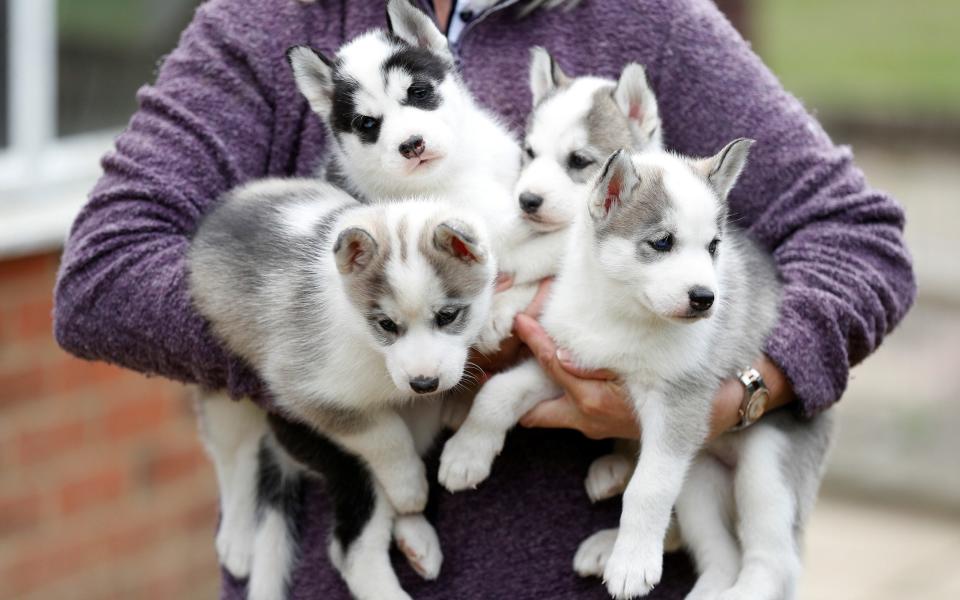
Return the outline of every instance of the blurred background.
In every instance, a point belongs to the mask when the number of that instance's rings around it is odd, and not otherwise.
[[[180,385],[70,358],[56,347],[51,334],[51,292],[65,231],[99,173],[98,161],[136,107],[134,96],[139,85],[152,81],[159,61],[173,46],[199,1],[193,0],[0,0],[0,599],[216,598],[218,578],[212,540],[217,517],[213,473],[197,441],[188,389]],[[960,599],[960,310],[960,171],[960,1],[938,0],[913,3],[891,0],[721,0],[722,7],[784,83],[822,120],[837,142],[851,145],[871,183],[897,197],[908,209],[907,239],[916,261],[921,292],[915,309],[879,351],[854,371],[849,390],[838,408],[841,432],[808,537],[802,600]]]

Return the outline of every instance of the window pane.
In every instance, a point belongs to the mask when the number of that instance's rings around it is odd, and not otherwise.
[[[8,26],[7,22],[8,14],[8,0],[0,0],[0,149],[8,145],[7,111],[8,93],[8,63],[7,54]]]
[[[199,0],[59,0],[58,5],[58,115],[57,134],[61,136],[123,126],[136,107],[135,94],[139,86],[153,81],[158,60],[175,46],[180,33],[191,18]]]

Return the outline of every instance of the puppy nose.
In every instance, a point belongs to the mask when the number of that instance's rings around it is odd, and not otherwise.
[[[529,192],[522,192],[519,197],[519,202],[522,210],[529,214],[535,213],[543,203],[543,198],[539,195]]]
[[[691,289],[688,293],[691,308],[695,311],[699,312],[703,312],[709,309],[713,304],[715,297],[713,292],[705,287],[698,286]]]
[[[409,159],[422,155],[425,150],[425,142],[421,136],[412,136],[399,145],[399,151],[402,156]]]
[[[413,391],[419,394],[429,393],[437,390],[439,383],[439,377],[434,377],[419,376],[412,378],[409,382]]]

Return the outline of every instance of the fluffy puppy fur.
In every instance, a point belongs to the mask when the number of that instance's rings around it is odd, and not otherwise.
[[[334,532],[329,554],[356,598],[406,598],[389,563],[391,531],[415,569],[428,578],[436,577],[442,559],[435,532],[421,514],[429,490],[421,457],[440,429],[440,396],[463,379],[468,350],[487,321],[496,272],[483,219],[443,202],[413,200],[365,206],[338,189],[314,180],[264,180],[234,190],[202,221],[189,251],[190,290],[196,306],[228,349],[256,369],[268,385],[278,411],[290,420],[268,417],[250,403],[236,403],[213,394],[200,403],[206,441],[218,471],[223,515],[217,545],[225,566],[238,576],[249,574],[249,598],[281,598],[294,555],[298,480],[304,466],[324,476],[334,505]]]
[[[713,394],[722,381],[756,359],[777,317],[780,286],[771,258],[728,223],[726,198],[745,164],[751,141],[737,139],[711,158],[695,160],[666,153],[616,152],[605,164],[573,226],[563,264],[541,322],[560,346],[572,349],[584,367],[613,369],[622,377],[644,431],[638,464],[625,490],[619,531],[602,532],[584,543],[577,564],[580,574],[601,574],[613,598],[644,596],[660,581],[665,534],[675,502],[681,529],[702,573],[694,598],[780,598],[792,595],[799,566],[797,535],[816,495],[829,435],[829,421],[824,415],[804,424],[783,410],[744,432],[727,434],[703,453]],[[448,441],[441,459],[441,482],[453,492],[471,487],[484,480],[509,428],[532,406],[561,392],[533,360],[488,381],[460,430]],[[733,522],[723,511],[732,509],[737,518]]]

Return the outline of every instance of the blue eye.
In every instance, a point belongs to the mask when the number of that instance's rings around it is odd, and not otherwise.
[[[365,130],[369,130],[375,127],[377,123],[377,119],[367,116],[362,116],[362,115],[357,118],[355,122],[355,126],[359,129]]]
[[[668,234],[656,240],[648,242],[653,249],[659,252],[667,252],[671,250],[674,244],[674,239],[672,234]]]

